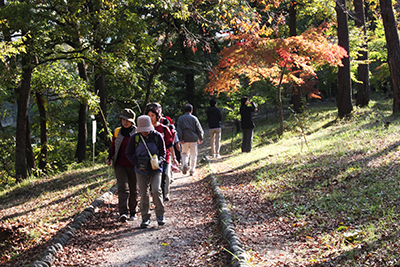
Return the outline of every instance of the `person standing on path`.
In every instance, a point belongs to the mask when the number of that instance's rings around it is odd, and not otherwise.
[[[241,126],[243,133],[242,145],[241,148],[242,152],[251,152],[252,147],[253,135],[253,130],[255,126],[253,121],[252,118],[252,112],[256,112],[258,110],[254,102],[250,102],[248,97],[244,95],[241,99],[240,116],[241,114]],[[251,104],[250,106],[248,105]]]
[[[210,103],[210,108],[209,106],[206,113],[209,129],[210,136],[211,142],[211,155],[215,158],[220,158],[220,151],[221,131],[221,127],[222,115],[220,110],[216,107],[217,103],[216,99],[211,99],[209,103]]]
[[[136,175],[133,164],[128,159],[125,153],[130,137],[134,134],[136,129],[135,124],[135,113],[130,109],[125,108],[119,118],[121,121],[122,127],[115,128],[113,136],[112,142],[106,164],[114,167],[116,179],[117,179],[118,193],[118,207],[120,216],[119,220],[124,223],[128,218],[128,214],[130,213],[129,220],[135,220],[137,217],[136,211],[137,205],[137,194],[138,196]]]
[[[190,104],[186,104],[184,107],[185,114],[178,118],[177,126],[177,130],[179,139],[182,146],[181,161],[182,159],[182,173],[186,174],[188,170],[188,159],[190,156],[190,168],[189,172],[191,176],[194,174],[197,162],[198,148],[198,144],[201,144],[203,140],[204,132],[198,118],[192,115],[193,110],[193,106]]]
[[[147,228],[151,224],[150,205],[150,198],[149,189],[151,189],[157,222],[160,226],[165,224],[164,212],[165,212],[161,186],[161,177],[163,162],[165,158],[165,143],[160,133],[155,130],[151,122],[151,118],[147,115],[140,115],[137,120],[137,129],[135,134],[130,139],[126,151],[126,155],[130,162],[135,166],[135,170],[140,191],[141,200],[140,201],[141,213],[142,219],[141,228]],[[159,168],[155,170],[151,168],[149,152],[152,155],[157,154],[159,161]]]

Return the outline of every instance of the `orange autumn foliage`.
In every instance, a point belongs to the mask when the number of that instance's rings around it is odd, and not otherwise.
[[[299,87],[312,77],[318,78],[315,72],[315,66],[326,64],[342,66],[341,58],[347,57],[347,52],[342,47],[332,43],[323,35],[324,27],[309,30],[298,36],[272,39],[258,33],[255,28],[245,33],[229,36],[235,45],[225,48],[220,54],[221,58],[218,65],[213,68],[213,72],[210,73],[210,81],[205,88],[205,92],[212,94],[218,94],[222,92],[234,92],[238,89],[240,76],[244,76],[248,77],[251,83],[260,80],[270,80],[273,84],[278,85],[281,79],[282,84],[287,84],[291,83]],[[308,91],[310,97],[318,97],[312,91]]]

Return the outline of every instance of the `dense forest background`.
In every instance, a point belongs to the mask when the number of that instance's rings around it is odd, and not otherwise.
[[[391,1],[324,1],[316,0],[292,1],[212,1],[192,0],[188,1],[94,0],[8,1],[0,0],[1,55],[0,90],[1,119],[0,130],[0,182],[2,186],[22,181],[30,175],[43,175],[61,172],[72,166],[92,163],[92,119],[97,123],[96,161],[104,161],[108,150],[112,130],[119,125],[118,115],[124,107],[133,109],[138,117],[150,102],[162,103],[164,114],[178,119],[186,102],[195,106],[195,114],[205,123],[205,112],[210,98],[217,98],[219,107],[224,111],[224,122],[237,122],[241,95],[248,95],[259,104],[260,114],[274,110],[281,121],[281,128],[276,134],[283,135],[285,114],[293,113],[301,116],[310,101],[331,100],[337,102],[338,118],[345,119],[351,115],[354,106],[368,106],[370,91],[382,94],[393,100],[393,113],[400,111],[399,91],[400,51],[397,22],[397,4],[393,6]]]

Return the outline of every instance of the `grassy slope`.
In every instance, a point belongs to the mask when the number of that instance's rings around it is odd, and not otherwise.
[[[22,183],[6,190],[0,191],[0,263],[6,266],[20,266],[29,265],[34,259],[34,258],[42,253],[46,245],[49,245],[52,239],[57,236],[58,232],[71,222],[75,216],[90,204],[97,197],[110,188],[114,182],[114,179],[108,179],[108,168],[103,166],[94,168],[86,168],[66,172],[60,175],[40,179],[34,178],[28,179]]]
[[[308,122],[307,147],[295,134],[285,133],[282,139],[273,142],[271,134],[279,125],[258,121],[253,153],[243,154],[238,149],[222,162],[216,164],[215,168],[223,173],[226,169],[237,170],[234,185],[225,174],[220,174],[223,189],[230,200],[238,228],[244,227],[246,219],[241,217],[243,206],[239,205],[247,195],[247,190],[256,190],[262,199],[268,202],[268,210],[263,209],[270,217],[274,216],[286,222],[288,236],[291,241],[281,245],[290,247],[296,256],[285,261],[301,263],[306,265],[311,264],[350,266],[369,265],[391,266],[398,262],[400,251],[400,234],[398,228],[400,205],[400,127],[398,118],[391,116],[391,106],[388,100],[371,101],[370,108],[356,108],[350,120],[336,120],[336,107],[332,103],[312,107]],[[253,256],[253,263],[259,266],[268,266],[268,258],[258,259]],[[253,254],[263,253],[257,250],[257,242],[246,244]],[[226,150],[231,147],[231,140],[226,140],[224,144]],[[240,144],[240,135],[234,142],[238,148]],[[387,129],[384,125],[384,121],[392,121]],[[255,214],[246,214],[247,219]]]

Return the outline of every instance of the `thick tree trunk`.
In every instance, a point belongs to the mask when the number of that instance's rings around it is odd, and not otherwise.
[[[368,57],[368,46],[367,41],[368,41],[366,33],[366,22],[365,11],[364,0],[354,0],[355,12],[356,17],[355,24],[363,33],[364,44],[362,46],[362,51],[359,51],[358,57],[357,59],[364,62],[358,66],[358,80],[359,82],[357,88],[356,105],[362,107],[368,105],[370,98],[370,89],[369,68],[369,64],[367,63]]]
[[[78,124],[78,137],[77,146],[75,154],[75,159],[76,157],[77,162],[82,162],[86,160],[87,158],[86,152],[87,144],[87,123],[88,105],[85,103],[80,103],[79,111]]]
[[[100,100],[100,104],[99,111],[96,116],[96,120],[99,131],[100,129],[99,139],[104,142],[105,146],[109,147],[111,144],[110,132],[109,132],[105,115],[107,110],[106,103],[107,105],[106,96],[105,76],[103,66],[104,41],[106,38],[103,34],[101,30],[101,24],[96,18],[93,23],[94,49],[98,55],[98,59],[95,63],[94,88],[95,94],[99,96]],[[88,1],[88,7],[91,14],[102,13],[103,6],[102,1]]]
[[[101,133],[99,134],[100,138],[105,144],[105,146],[110,147],[111,145],[110,133],[108,129],[107,122],[105,116],[107,109],[106,91],[105,80],[104,69],[100,66],[102,65],[101,61],[97,62],[95,78],[95,93],[99,96],[100,100],[100,112],[97,114],[96,119],[98,125]],[[103,49],[99,41],[95,43],[95,49],[100,57],[103,53]],[[103,129],[103,131],[100,130]]]
[[[388,61],[391,77],[393,93],[393,113],[400,112],[400,46],[399,39],[396,26],[397,24],[394,16],[392,4],[391,0],[380,0],[381,13],[384,27],[387,46]]]
[[[197,114],[196,113],[195,89],[194,76],[193,70],[190,69],[191,60],[190,59],[190,53],[188,49],[187,50],[186,42],[187,40],[185,35],[180,33],[179,38],[180,45],[182,55],[184,59],[182,63],[186,66],[186,70],[182,73],[185,77],[186,93],[186,99],[193,107],[193,114]]]
[[[338,114],[339,118],[342,118],[350,114],[353,109],[352,102],[351,82],[350,71],[350,61],[349,57],[347,57],[342,59],[343,67],[339,67],[338,74],[338,94],[337,98]],[[346,4],[346,0],[337,0],[335,9],[337,13],[338,35],[338,44],[344,48],[349,55],[349,38],[347,9]]]
[[[78,139],[76,151],[75,156],[78,162],[82,162],[86,160],[87,132],[87,120],[88,106],[85,102],[81,102],[80,105],[78,121]],[[84,60],[78,63],[79,76],[86,82],[88,81],[86,69]]]
[[[101,68],[100,72],[95,75],[95,90],[100,99],[100,112],[97,114],[96,119],[98,123],[98,125],[100,121],[100,125],[99,129],[103,129],[99,135],[100,135],[100,139],[104,141],[105,144],[108,148],[111,144],[111,141],[109,137],[110,134],[108,129],[107,122],[105,118],[106,110],[107,112],[106,105],[106,97],[105,80],[103,71]]]
[[[26,58],[22,58],[21,62],[23,71],[22,76],[20,87],[16,89],[17,103],[18,110],[17,114],[16,137],[15,164],[15,173],[17,182],[19,182],[26,178],[27,178],[27,164],[26,160],[27,150],[27,128],[28,108],[30,96],[32,68],[28,66]]]
[[[295,1],[291,1],[290,3],[289,14],[289,26],[290,36],[297,36],[297,15],[296,8],[297,4]]]
[[[40,144],[39,165],[39,169],[46,173],[47,158],[48,154],[47,145],[47,117],[44,102],[43,95],[40,93],[36,93],[36,100],[38,108],[39,113],[40,127],[40,138],[41,142]]]

